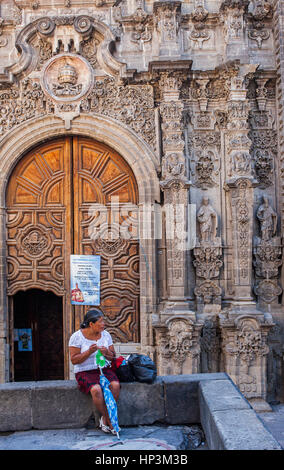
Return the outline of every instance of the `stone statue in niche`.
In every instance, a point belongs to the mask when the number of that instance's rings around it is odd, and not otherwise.
[[[267,241],[271,240],[276,233],[277,221],[277,215],[276,213],[269,204],[268,198],[265,196],[263,196],[263,203],[259,207],[257,211],[257,217],[260,223],[261,237],[262,241]]]
[[[217,226],[218,225],[217,214],[216,212],[209,203],[209,197],[204,197],[202,201],[202,205],[199,210],[197,214],[197,219],[199,223],[200,233],[200,242],[203,243],[214,242],[216,238]]]

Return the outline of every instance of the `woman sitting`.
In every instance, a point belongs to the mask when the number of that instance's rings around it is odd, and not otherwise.
[[[102,390],[100,383],[100,371],[95,359],[96,352],[99,348],[105,359],[111,362],[115,357],[115,352],[111,336],[105,329],[104,317],[102,311],[97,308],[92,308],[86,314],[79,330],[72,334],[69,341],[70,358],[74,368],[75,377],[78,383],[80,391],[86,394],[90,393],[94,403],[101,415],[100,426],[103,432],[116,434],[111,424],[106,407]],[[116,401],[118,400],[120,389],[120,383],[115,373],[109,367],[102,368],[103,373],[110,383],[110,389]]]

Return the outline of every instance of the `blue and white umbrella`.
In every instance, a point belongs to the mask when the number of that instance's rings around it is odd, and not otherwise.
[[[112,393],[110,389],[109,388],[110,383],[103,373],[101,367],[100,370],[101,373],[100,378],[100,384],[102,388],[106,405],[111,423],[117,435],[118,439],[120,438],[119,436],[119,432],[120,430],[118,422],[117,405]]]

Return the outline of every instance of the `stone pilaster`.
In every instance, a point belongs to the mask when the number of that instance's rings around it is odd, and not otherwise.
[[[222,349],[224,369],[240,389],[245,396],[251,403],[255,409],[268,411],[270,409],[265,401],[267,397],[267,358],[269,350],[267,337],[272,326],[274,325],[270,314],[259,314],[251,313],[235,315],[237,313],[228,311],[219,315],[222,343],[221,345]]]
[[[187,292],[186,259],[188,222],[187,218],[188,200],[188,191],[190,184],[187,175],[187,169],[184,151],[185,144],[183,134],[183,112],[184,106],[182,100],[179,99],[181,80],[175,76],[171,76],[163,73],[160,83],[163,99],[160,106],[160,111],[162,119],[162,138],[163,148],[162,167],[161,188],[164,194],[164,208],[166,219],[166,228],[167,270],[167,283],[168,301],[171,303],[184,304],[183,309],[187,310],[185,299]],[[180,309],[175,304],[175,309]]]
[[[180,32],[181,10],[181,1],[160,1],[154,3],[154,8],[156,28],[158,34],[159,42],[159,56],[180,56]]]
[[[283,26],[284,16],[284,0],[278,0],[274,2],[274,14],[273,29],[275,45],[276,63],[277,78],[276,85],[276,93],[278,117],[278,138],[279,144],[278,148],[279,154],[279,179],[280,177],[279,186],[279,199],[281,218],[281,234],[284,230],[284,199],[283,195],[284,183],[283,173],[284,165],[284,90],[284,30]],[[282,262],[281,284],[284,285],[284,265]],[[282,305],[284,305],[284,296],[282,296]]]
[[[249,130],[249,125],[248,121],[249,113],[249,104],[246,96],[245,75],[255,70],[255,66],[243,66],[236,75],[231,78],[231,84],[230,99],[228,102],[228,122],[226,134],[226,181],[225,188],[228,192],[228,197],[227,201],[230,206],[231,212],[231,236],[233,260],[232,284],[233,298],[234,302],[244,304],[253,302],[252,283],[252,252],[254,188],[258,182],[255,177],[254,168],[250,151],[252,143],[248,136]]]
[[[164,195],[165,231],[165,237],[167,292],[167,298],[159,305],[159,321],[154,325],[156,342],[158,374],[169,374],[196,373],[200,371],[200,335],[203,322],[197,322],[195,312],[189,310],[188,293],[187,264],[188,211],[190,182],[188,178],[188,173],[185,155],[185,145],[183,133],[184,122],[183,117],[184,105],[180,97],[181,80],[176,76],[166,73],[161,76],[160,85],[162,100],[160,106],[160,111],[162,122],[162,142],[163,148],[161,186]]]

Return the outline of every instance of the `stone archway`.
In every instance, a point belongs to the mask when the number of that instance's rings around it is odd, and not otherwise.
[[[159,183],[156,175],[157,159],[147,144],[139,137],[125,126],[117,123],[114,119],[98,116],[90,116],[82,115],[73,122],[72,130],[67,133],[62,121],[50,116],[30,122],[16,129],[3,139],[0,160],[0,191],[1,223],[0,236],[1,240],[5,241],[5,210],[6,206],[5,193],[10,174],[17,163],[28,149],[39,143],[52,138],[65,135],[85,135],[111,146],[115,151],[119,152],[131,168],[137,181],[139,200],[139,209],[143,208],[145,204],[150,204],[159,201]],[[155,265],[155,251],[154,240],[147,239],[143,240],[138,240],[142,248],[140,252],[140,305],[141,325],[140,334],[143,351],[151,347],[149,327],[149,320],[156,301],[156,287],[152,280],[156,278]],[[2,382],[9,380],[5,371],[6,356],[5,351],[5,340],[8,336],[8,309],[7,305],[5,247],[4,242],[0,268],[0,292],[1,310],[4,314],[1,323],[1,335],[4,339],[1,348],[2,366],[0,376]],[[65,377],[69,378],[69,367],[66,363]],[[143,231],[143,221],[140,217],[140,230]],[[66,348],[68,338],[65,333],[64,343]],[[70,323],[66,329],[71,332]]]

